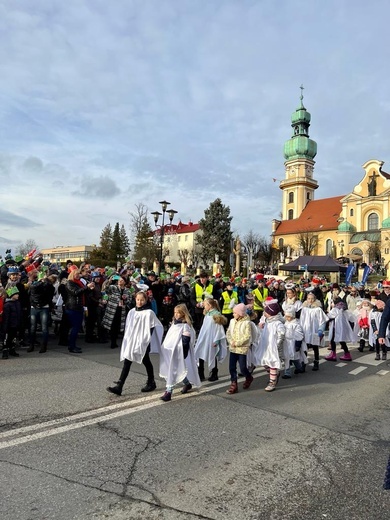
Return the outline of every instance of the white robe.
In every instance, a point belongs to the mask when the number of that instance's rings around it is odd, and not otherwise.
[[[293,307],[295,311],[295,313],[297,313],[301,310],[302,306],[302,301],[298,299],[297,298],[294,302],[290,302],[286,300],[282,303],[282,308],[284,313],[288,307]]]
[[[376,345],[377,335],[373,329],[371,325],[371,320],[375,321],[376,325],[376,330],[378,330],[379,332],[381,318],[382,316],[382,312],[380,312],[375,309],[370,311],[369,316],[370,327],[369,332],[369,345],[374,346],[375,348]],[[387,328],[385,339],[385,343],[386,347],[390,346],[390,343],[388,337],[389,332],[389,328]]]
[[[307,364],[307,358],[304,352],[304,344],[303,340],[304,336],[304,332],[298,319],[296,319],[289,321],[285,320],[285,330],[286,328],[284,346],[285,367],[288,368],[290,365],[290,361],[294,360],[298,360],[306,364]],[[303,341],[300,349],[297,353],[295,347],[295,341]]]
[[[227,354],[227,344],[225,331],[223,326],[215,322],[212,314],[206,314],[195,345],[195,357],[198,363],[200,358],[207,362],[210,369],[214,368],[216,360],[221,363],[225,358]],[[218,346],[216,347],[212,346],[218,342]]]
[[[279,314],[271,318],[266,318],[265,323],[260,336],[260,348],[262,352],[262,357],[259,364],[263,366],[280,369],[282,365],[279,355],[278,348],[278,337],[285,334],[285,327],[282,316]]]
[[[301,312],[300,319],[300,323],[304,332],[304,340],[306,344],[321,346],[321,339],[318,335],[318,331],[328,320],[328,319],[322,308],[319,306],[313,307],[303,306]]]
[[[348,320],[347,312],[335,307],[330,310],[327,317],[331,320],[329,324],[329,340],[333,339],[337,343],[341,341],[346,342],[351,342],[353,343],[357,341],[357,335],[351,327],[350,323]],[[332,337],[334,332],[334,338]]]
[[[122,361],[125,359],[141,364],[149,343],[151,348],[151,353],[158,353],[160,349],[163,333],[163,326],[153,311],[149,309],[137,310],[134,308],[129,311],[126,320],[124,334],[121,347],[120,360]],[[154,327],[152,335],[150,331]]]
[[[252,320],[250,323],[251,327],[252,337],[252,343],[250,348],[247,354],[247,367],[251,369],[251,366],[259,366],[262,357],[262,353],[260,341],[261,330],[259,326],[257,326]]]
[[[201,382],[199,376],[194,354],[195,330],[186,323],[175,323],[170,326],[160,350],[160,366],[159,375],[166,380],[167,386],[172,387],[187,377],[191,384],[197,387],[201,387]],[[182,336],[185,331],[190,333],[190,345],[187,357],[184,359]]]

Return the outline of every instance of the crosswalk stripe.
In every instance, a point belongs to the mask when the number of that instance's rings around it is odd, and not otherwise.
[[[379,370],[377,373],[377,375],[382,375],[380,376],[385,375],[390,372],[387,370]]]
[[[363,371],[367,369],[367,367],[359,367],[349,372],[349,374],[354,375],[356,375]]]
[[[337,367],[343,367],[347,365],[347,363],[340,362],[335,365]]]

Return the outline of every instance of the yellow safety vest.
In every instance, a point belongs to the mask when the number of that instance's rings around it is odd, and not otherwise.
[[[254,295],[254,299],[253,306],[254,310],[263,310],[263,304],[264,300],[268,297],[268,289],[264,287],[263,290],[263,296],[261,293],[259,289],[257,288],[251,293]]]
[[[231,314],[234,312],[233,311],[229,306],[231,302],[234,298],[234,300],[236,299],[234,295],[235,295],[234,291],[233,290],[231,297],[227,291],[224,291],[221,296],[223,297],[224,302],[222,312],[222,314]]]
[[[204,288],[197,283],[195,285],[196,302],[199,303],[203,301],[205,299],[204,298],[203,294],[206,292],[210,294],[212,294],[213,289],[213,285],[211,283],[206,286],[206,288]]]

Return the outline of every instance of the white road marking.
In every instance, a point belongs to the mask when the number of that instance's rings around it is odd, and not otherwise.
[[[380,370],[377,372],[377,376],[378,375],[382,376],[387,374],[388,373],[390,372],[386,370]]]
[[[335,365],[337,367],[343,367],[347,365],[347,363],[340,362]]]
[[[348,373],[352,375],[356,375],[363,371],[367,369],[369,367],[359,367],[349,372]]]
[[[0,441],[0,450],[66,432],[92,425],[101,422],[105,422],[123,416],[132,414],[136,412],[146,410],[153,407],[165,404],[155,393],[153,396],[139,398],[132,401],[128,401],[89,411],[65,417],[60,419],[32,425],[17,429],[9,430],[0,434],[0,440],[10,436],[17,437],[9,440]],[[182,396],[178,388],[178,394],[174,394],[173,400],[184,399],[211,392],[219,389],[226,388],[226,383],[230,380],[230,376],[225,376],[222,382],[217,384],[204,386],[198,391],[194,391]],[[267,375],[267,371],[263,370],[254,375],[254,380]],[[32,431],[37,432],[26,435],[22,435]],[[107,411],[113,412],[107,414]],[[138,403],[142,403],[135,407]]]
[[[375,352],[371,352],[371,353],[352,360],[355,362],[373,366],[377,366],[383,362],[384,361],[379,360],[375,360]]]

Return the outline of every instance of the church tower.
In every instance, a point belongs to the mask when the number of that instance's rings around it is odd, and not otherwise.
[[[309,131],[311,115],[306,109],[303,104],[303,85],[301,88],[300,105],[292,115],[291,119],[293,131],[293,136],[284,144],[285,170],[285,179],[280,182],[280,187],[283,191],[282,216],[282,220],[289,220],[298,218],[309,201],[314,200],[314,192],[318,187],[318,183],[313,177],[314,165],[315,163],[314,158],[317,153],[317,143],[309,138]]]

